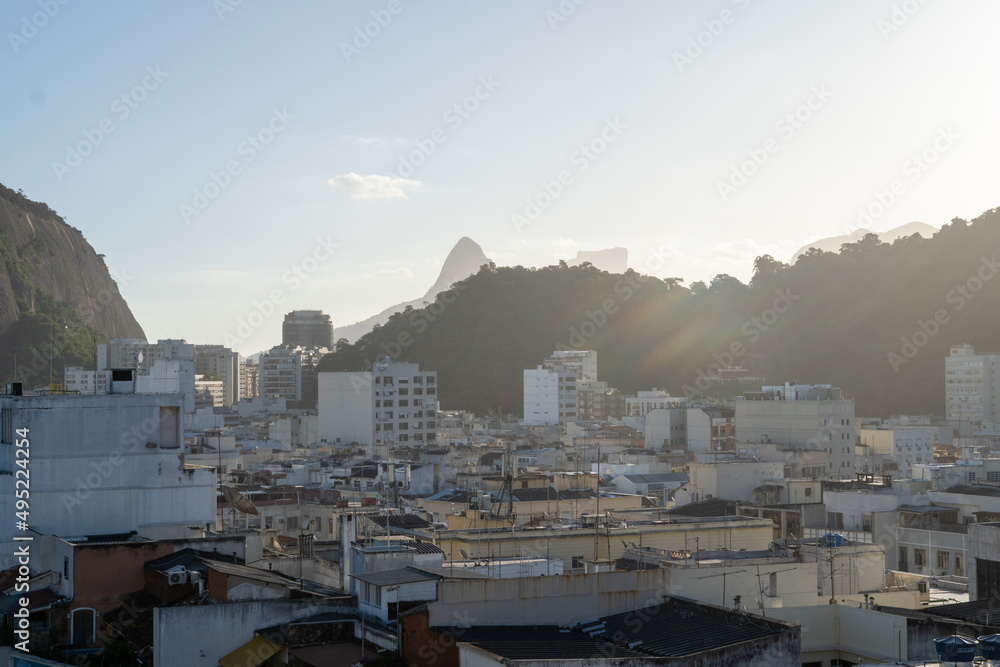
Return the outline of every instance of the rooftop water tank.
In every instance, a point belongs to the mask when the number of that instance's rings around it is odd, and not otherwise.
[[[842,535],[834,533],[828,533],[822,536],[822,545],[825,547],[838,547],[842,546]]]
[[[974,661],[979,643],[976,639],[959,635],[952,635],[947,637],[934,639],[935,646],[939,659],[946,662],[965,663],[971,663]]]
[[[1000,660],[1000,634],[979,636],[978,640],[980,645],[981,658],[988,660]]]

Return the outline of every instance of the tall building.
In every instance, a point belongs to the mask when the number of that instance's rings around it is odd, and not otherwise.
[[[557,350],[537,368],[523,370],[523,399],[525,424],[538,426],[560,424],[594,416],[595,392],[601,392],[601,403],[608,388],[598,383],[597,374],[597,352],[592,350]]]
[[[302,400],[302,352],[298,349],[291,349],[278,346],[260,355],[258,363],[259,373],[259,392],[261,396],[269,398],[277,397],[284,398],[289,402]]]
[[[738,443],[772,443],[803,449],[826,450],[828,457],[826,476],[831,479],[854,478],[856,429],[854,399],[843,399],[841,389],[827,385],[806,385],[787,383],[783,385],[762,387],[762,392],[747,392],[735,402],[735,435]]]
[[[539,365],[536,369],[527,369],[523,370],[524,412],[524,424],[532,426],[544,426],[561,424],[578,419],[578,381],[576,375],[564,368],[549,368]]]
[[[260,396],[259,387],[259,366],[257,362],[247,361],[241,369],[241,379],[239,400],[250,399]]]
[[[946,419],[952,421],[967,422],[969,426],[977,426],[985,422],[1000,422],[1000,379],[998,379],[998,367],[1000,367],[1000,354],[976,354],[971,344],[951,345],[949,356],[945,357],[945,383]]]
[[[597,352],[593,350],[557,350],[543,362],[543,366],[550,368],[562,368],[576,377],[579,382],[597,382]]]
[[[333,349],[333,325],[330,317],[321,310],[297,310],[286,314],[282,327],[282,345],[292,347]]]
[[[399,444],[436,444],[437,422],[437,373],[433,371],[421,371],[418,364],[392,361],[388,357],[374,363],[371,371],[318,373],[318,388],[319,436],[329,442],[355,442],[370,448],[371,454],[384,456],[389,446]]]
[[[240,400],[243,395],[244,390],[241,384],[245,380],[243,370],[245,363],[241,355],[222,345],[195,345],[195,373],[206,377],[202,379],[215,379],[222,383],[222,405],[227,407]]]

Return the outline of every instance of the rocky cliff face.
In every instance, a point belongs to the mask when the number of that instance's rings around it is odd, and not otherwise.
[[[84,238],[80,231],[70,226],[45,204],[32,201],[0,184],[0,344],[0,362],[14,353],[48,348],[49,336],[37,341],[38,332],[48,328],[50,319],[60,327],[53,356],[66,363],[75,363],[65,354],[85,340],[81,350],[88,351],[94,338],[144,338],[145,334],[123,299],[102,258]],[[57,366],[60,379],[62,366]]]
[[[489,261],[479,245],[467,237],[462,237],[449,253],[434,284],[422,298],[398,304],[384,310],[376,315],[354,324],[335,328],[334,337],[336,341],[343,338],[353,342],[363,335],[371,331],[376,324],[382,325],[395,313],[404,311],[407,306],[419,308],[434,300],[439,293],[450,289],[451,285],[477,273],[481,266]]]

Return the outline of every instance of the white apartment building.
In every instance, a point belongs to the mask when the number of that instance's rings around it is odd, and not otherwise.
[[[194,358],[196,374],[220,381],[223,387],[221,405],[228,407],[245,395],[244,359],[240,354],[222,345],[196,345]]]
[[[877,474],[886,472],[878,468],[881,460],[889,459],[896,464],[897,472],[892,476],[899,479],[907,479],[913,476],[913,465],[934,463],[934,446],[936,429],[929,427],[904,427],[873,429],[858,429],[858,444],[866,449],[867,453],[874,455],[875,463],[868,463],[868,470]]]
[[[260,355],[258,363],[259,373],[259,385],[260,395],[264,397],[279,397],[291,402],[302,400],[302,354],[300,350],[277,346]]]
[[[597,365],[597,352],[593,350],[557,350],[543,362],[543,366],[551,368],[562,368],[577,378],[581,382],[598,382]]]
[[[15,529],[15,487],[23,469],[30,475],[30,503],[25,520],[33,531],[65,537],[137,533],[153,539],[201,536],[198,528],[214,521],[216,506],[215,471],[209,467],[188,467],[184,463],[180,396],[123,393],[101,395],[0,396],[0,511],[10,519],[0,524],[0,567],[15,566],[13,536],[25,533]],[[125,389],[130,383],[114,383],[114,391]]]
[[[64,370],[64,390],[69,393],[90,394],[102,394],[107,393],[106,380],[106,373],[98,373],[93,370],[88,370],[81,367],[66,367]]]
[[[370,447],[372,455],[385,453],[384,447],[397,444],[436,444],[437,418],[437,371],[420,371],[418,363],[396,362],[387,357],[374,363],[371,371],[324,373],[318,373],[319,398],[318,405],[320,438],[329,442],[353,442]]]
[[[672,398],[669,393],[654,387],[652,391],[639,391],[636,396],[626,396],[626,416],[644,416],[654,410],[682,407],[686,404],[686,399],[682,397]]]
[[[945,418],[951,421],[968,422],[970,426],[1000,420],[1000,379],[997,374],[1000,363],[1000,354],[976,354],[971,344],[951,345],[949,356],[945,358]]]
[[[578,398],[578,380],[575,375],[561,368],[548,368],[539,365],[536,369],[526,369],[523,373],[524,401],[524,424],[531,426],[548,426],[566,423],[577,419]]]
[[[771,443],[808,449],[825,450],[828,455],[826,477],[833,479],[853,478],[855,473],[855,448],[856,432],[854,399],[843,399],[840,389],[827,385],[802,385],[787,383],[783,385],[763,387],[761,392],[748,392],[736,400],[735,422],[736,438],[739,443]]]

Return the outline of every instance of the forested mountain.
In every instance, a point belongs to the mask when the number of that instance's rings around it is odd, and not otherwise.
[[[536,268],[486,266],[423,309],[408,308],[351,345],[342,340],[321,362],[319,370],[363,370],[384,353],[438,371],[441,408],[465,408],[481,413],[493,408],[520,414],[522,407],[522,370],[538,365],[554,348],[597,349],[600,377],[628,393],[657,386],[679,396],[706,387],[718,364],[742,364],[775,383],[790,380],[838,385],[855,398],[858,416],[944,412],[944,359],[951,344],[969,342],[979,351],[1000,350],[1000,285],[998,255],[1000,248],[1000,210],[994,208],[970,223],[957,218],[928,240],[915,234],[886,245],[873,235],[843,246],[838,254],[813,249],[789,266],[766,256],[757,258],[749,286],[725,274],[684,288],[679,279],[663,280],[634,273],[610,274],[588,265]]]
[[[145,338],[143,331],[124,300],[103,259],[86,240],[80,231],[69,224],[46,204],[30,200],[21,193],[0,185],[0,351],[0,382],[14,379],[16,355],[17,377],[29,386],[48,383],[51,359],[53,381],[61,382],[65,365],[94,366],[95,342],[104,342],[110,338]]]

